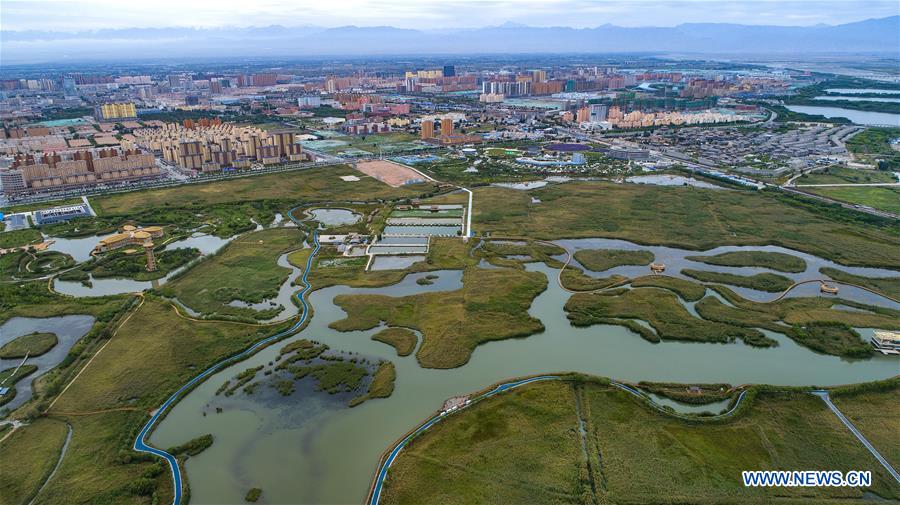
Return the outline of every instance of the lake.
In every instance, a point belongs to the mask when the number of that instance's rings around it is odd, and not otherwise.
[[[792,111],[807,114],[818,115],[822,115],[828,118],[843,117],[849,119],[855,124],[868,125],[883,125],[900,126],[900,114],[894,114],[877,112],[861,111],[836,107],[795,105],[786,105],[785,107]]]
[[[445,398],[477,390],[510,377],[562,371],[576,371],[631,381],[666,381],[686,383],[761,383],[790,385],[858,383],[897,375],[898,360],[879,355],[867,360],[851,360],[815,353],[778,333],[764,332],[780,344],[775,348],[753,348],[742,343],[726,344],[675,342],[650,343],[624,327],[602,325],[580,328],[571,326],[562,307],[570,296],[555,283],[559,271],[541,263],[530,263],[525,268],[546,275],[549,287],[533,301],[529,312],[546,326],[543,332],[524,338],[495,341],[477,347],[467,365],[452,370],[421,369],[413,355],[399,358],[393,348],[370,338],[383,328],[339,333],[327,326],[345,315],[332,301],[339,294],[382,294],[397,297],[419,292],[456,290],[461,287],[461,271],[444,271],[410,274],[396,285],[380,288],[329,287],[312,293],[309,298],[315,314],[304,331],[212,376],[179,402],[150,438],[156,447],[170,447],[210,432],[216,438],[212,447],[187,461],[185,467],[191,486],[192,504],[240,503],[249,488],[260,487],[270,503],[358,503],[364,500],[381,452],[440,407]],[[304,378],[293,395],[284,398],[266,386],[252,395],[216,396],[215,391],[226,381],[247,368],[273,361],[283,345],[302,337],[328,344],[332,350],[357,353],[364,358],[391,360],[397,367],[396,386],[392,397],[368,401],[354,408],[347,408],[345,400],[313,391]],[[608,245],[656,250],[661,259],[674,266],[696,251],[652,248],[617,241]],[[831,262],[789,251],[808,260],[808,270],[796,276],[821,276],[814,269]],[[897,272],[875,269],[842,269],[872,275],[895,276]],[[571,247],[597,246],[603,242],[559,241]],[[438,275],[433,285],[417,285],[416,280],[427,275]],[[853,299],[857,293],[843,290],[841,294]],[[709,265],[695,264],[696,268],[711,269]]]

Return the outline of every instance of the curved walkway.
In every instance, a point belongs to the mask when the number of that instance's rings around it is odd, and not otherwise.
[[[567,248],[553,242],[539,239],[531,239],[524,237],[491,237],[483,240],[516,240],[531,241],[537,243],[558,247],[565,250],[567,257],[563,265],[559,270],[557,277],[557,283],[560,288],[565,291],[573,294],[582,293],[592,293],[601,292],[613,289],[629,283],[634,279],[629,278],[602,288],[581,291],[569,289],[563,284],[561,276],[563,272],[569,265],[573,258],[573,253]],[[792,290],[799,286],[811,283],[816,283],[825,284],[829,283],[842,285],[861,289],[896,303],[900,303],[900,301],[888,295],[873,289],[857,284],[831,279],[812,279],[794,283],[777,297],[769,301],[755,302],[767,304],[779,301],[789,294]]]
[[[867,287],[856,284],[830,279],[813,279],[798,282],[793,284],[777,297],[766,302],[758,302],[761,303],[773,303],[781,300],[792,290],[801,285],[812,283],[828,284],[828,283],[844,285],[864,290],[889,300],[896,303],[900,303],[900,300],[895,299],[892,297],[880,292]]]
[[[368,505],[378,505],[385,480],[389,469],[403,448],[414,438],[447,416],[450,412],[442,411],[422,424],[399,441],[388,454],[378,471],[368,500]],[[559,380],[563,377],[559,375],[541,375],[501,384],[482,394],[468,401],[462,406],[452,412],[458,412],[482,400],[502,392],[530,383],[549,380]],[[683,419],[696,419],[696,417],[686,416],[666,410],[658,405],[650,398],[636,389],[622,383],[611,381],[610,384],[637,397],[664,414]],[[747,391],[743,389],[732,407],[726,412],[713,416],[705,416],[701,419],[713,419],[727,417],[734,413],[743,400]]]
[[[186,383],[168,398],[145,425],[138,435],[133,446],[134,450],[155,455],[165,459],[169,465],[172,473],[174,493],[172,505],[180,505],[182,501],[183,486],[180,466],[176,458],[164,450],[158,449],[148,444],[147,438],[153,429],[166,413],[170,407],[180,399],[182,395],[190,391],[193,387],[231,363],[251,355],[261,348],[274,341],[294,333],[306,323],[310,311],[305,297],[312,287],[308,279],[312,262],[320,248],[317,231],[313,231],[314,248],[307,261],[301,280],[303,288],[295,294],[301,305],[302,311],[296,323],[286,330],[261,340],[243,351],[216,363]],[[288,211],[288,217],[297,224],[301,223],[292,215],[299,206]]]

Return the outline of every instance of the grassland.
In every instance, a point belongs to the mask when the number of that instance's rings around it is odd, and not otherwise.
[[[288,200],[296,202],[323,202],[339,200],[357,200],[363,194],[368,200],[412,197],[432,191],[433,187],[429,184],[413,185],[400,188],[393,188],[369,177],[356,182],[343,182],[340,177],[346,175],[359,175],[355,170],[345,166],[334,166],[240,178],[154,190],[117,194],[94,198],[92,204],[96,211],[102,215],[111,214],[124,215],[160,207],[198,206],[230,202],[244,202],[258,200]]]
[[[714,287],[733,307],[729,306],[710,296],[698,302],[695,308],[704,319],[747,328],[761,328],[783,333],[800,344],[822,353],[852,357],[868,357],[872,351],[870,346],[852,333],[836,329],[828,329],[821,327],[828,324],[858,327],[900,329],[900,311],[860,304],[848,300],[817,298],[786,298],[774,303],[760,303],[746,300],[723,286]],[[840,304],[862,309],[861,311],[834,310],[831,306]]]
[[[706,289],[703,285],[690,281],[674,277],[662,275],[650,275],[633,279],[630,283],[632,287],[656,287],[669,290],[676,293],[685,300],[690,302],[699,300],[704,296]]]
[[[761,267],[783,272],[796,273],[805,272],[807,263],[801,258],[784,253],[760,251],[733,251],[710,256],[687,256],[686,259],[697,262],[714,265],[738,267]]]
[[[0,446],[0,495],[5,503],[11,504],[28,503],[51,472],[58,459],[67,435],[66,425],[58,420],[43,418],[35,421],[25,428],[16,430]]]
[[[593,249],[585,249],[574,252],[574,259],[586,268],[593,271],[601,272],[618,266],[633,265],[648,265],[656,258],[651,251],[637,250]]]
[[[622,283],[628,280],[625,276],[615,275],[607,277],[597,278],[586,275],[581,269],[569,265],[560,273],[560,283],[567,289],[573,291],[591,291],[608,288]]]
[[[394,347],[397,351],[398,356],[407,356],[412,353],[417,342],[417,335],[409,329],[403,328],[388,328],[373,335],[371,339],[385,343]]]
[[[900,214],[900,188],[896,187],[887,187],[869,186],[867,187],[828,187],[804,188],[804,190],[847,203],[861,205],[898,214]]]
[[[698,280],[702,282],[727,284],[767,292],[783,292],[793,285],[794,281],[789,278],[780,275],[767,272],[748,276],[719,272],[689,269],[684,269],[680,272],[687,276]]]
[[[864,286],[878,291],[896,299],[900,299],[900,277],[868,277],[856,275],[836,269],[827,267],[822,267],[820,272],[836,280]]]
[[[578,424],[571,388],[564,384],[537,384],[513,391],[499,400],[491,399],[474,405],[462,415],[454,415],[437,424],[406,447],[390,470],[382,499],[384,503],[399,504],[430,503],[581,503],[583,488],[580,475],[585,469],[577,429]]]
[[[5,248],[16,247],[41,242],[42,238],[40,233],[37,229],[31,228],[0,232],[0,248]]]
[[[486,399],[437,423],[406,446],[389,470],[382,496],[384,503],[571,503],[594,504],[617,503],[828,503],[862,499],[864,490],[890,500],[900,499],[900,489],[893,485],[893,479],[818,398],[808,394],[759,391],[739,416],[723,422],[705,423],[674,418],[653,409],[627,393],[595,380],[570,383],[564,381],[532,384]],[[740,472],[749,469],[793,470],[797,469],[872,470],[872,488],[744,488]],[[897,404],[897,390],[871,393],[875,405]],[[879,447],[887,452],[897,449],[891,438],[881,440],[895,448]],[[580,440],[579,419],[583,419],[584,439]],[[869,397],[865,396],[846,400],[861,403]],[[884,427],[881,434],[891,435]]]
[[[67,421],[73,426],[72,443],[59,471],[43,494],[40,503],[151,503],[151,498],[162,503],[171,500],[171,477],[154,458],[139,455],[130,450],[137,430],[148,418],[148,411],[157,407],[163,400],[200,370],[281,329],[252,327],[244,324],[215,321],[194,321],[177,316],[169,304],[149,294],[144,302],[109,340],[104,349],[54,405],[49,414]]]
[[[229,306],[230,301],[237,300],[253,303],[258,303],[277,295],[280,285],[286,281],[290,273],[290,269],[277,265],[278,256],[300,246],[304,234],[295,228],[273,228],[245,235],[228,244],[220,253],[195,266],[184,275],[166,285],[161,291],[167,296],[177,297],[182,303],[199,312],[210,315],[265,319],[273,316],[277,309],[257,311],[250,308]]]
[[[581,182],[552,185],[529,191],[523,191],[492,187],[475,188],[474,226],[481,233],[518,237],[524,229],[534,238],[546,239],[588,237],[620,238],[643,244],[666,245],[699,250],[710,249],[724,244],[743,245],[778,245],[806,252],[844,264],[881,267],[897,269],[900,262],[900,226],[885,220],[876,220],[867,225],[869,218],[773,193],[740,191],[709,191],[683,187],[608,184],[600,182]],[[531,203],[532,196],[540,199],[541,203]]]
[[[5,359],[22,358],[26,356],[36,357],[46,353],[58,343],[58,338],[54,333],[36,332],[15,338],[0,348],[0,358]]]
[[[759,346],[769,346],[775,343],[756,330],[696,318],[687,311],[674,293],[653,288],[635,288],[618,294],[595,294],[579,293],[571,296],[565,305],[567,315],[572,324],[578,326],[587,326],[595,324],[615,324],[620,320],[642,320],[650,324],[661,339],[726,343],[741,339],[747,344]]]
[[[422,342],[416,355],[419,363],[427,368],[450,368],[461,366],[467,362],[476,346],[484,342],[528,335],[543,330],[543,323],[527,314],[532,300],[547,287],[547,280],[543,274],[513,269],[490,269],[466,268],[463,277],[463,288],[457,291],[424,293],[403,297],[392,297],[380,295],[340,295],[335,298],[335,303],[348,313],[346,318],[332,323],[331,327],[343,331],[370,329],[384,321],[391,325],[416,329],[423,333]]]
[[[890,172],[886,171],[865,170],[855,169],[838,166],[831,166],[819,171],[802,175],[794,182],[799,185],[812,184],[852,184],[875,183],[888,183],[897,182],[897,178]]]
[[[67,268],[75,267],[75,262],[72,257],[66,254],[54,251],[33,252],[29,251],[16,251],[0,256],[0,280],[25,280],[43,277]]]
[[[900,444],[897,440],[896,420],[900,418],[900,390],[894,389],[889,389],[885,391],[871,391],[848,395],[832,395],[832,400],[841,411],[864,435],[896,469],[900,465]]]

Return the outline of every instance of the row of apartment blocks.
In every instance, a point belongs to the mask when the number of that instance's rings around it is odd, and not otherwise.
[[[468,135],[454,132],[454,122],[452,118],[442,118],[440,122],[440,130],[439,135],[435,135],[434,121],[431,119],[422,120],[420,136],[421,140],[431,143],[436,143],[442,145],[453,145],[479,143],[483,141],[483,138],[477,135]]]
[[[134,131],[134,141],[123,141],[123,145],[131,145],[157,153],[165,161],[186,170],[209,172],[230,168],[242,169],[251,167],[253,163],[261,163],[267,165],[277,164],[283,161],[303,161],[307,158],[300,145],[295,143],[295,133],[281,131],[271,132],[253,127],[243,127],[214,120],[202,120],[197,123],[187,122],[183,125],[169,123],[160,128],[146,128]]]
[[[160,172],[153,155],[134,150],[101,149],[94,151],[88,150],[38,155],[20,153],[16,156],[10,169],[0,172],[0,183],[5,194],[16,194],[21,192],[89,185],[102,182],[116,182],[158,176]]]

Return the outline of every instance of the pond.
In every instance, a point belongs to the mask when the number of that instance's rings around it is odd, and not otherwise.
[[[32,397],[32,390],[31,385],[34,380],[59,364],[65,358],[72,346],[90,330],[95,320],[93,316],[85,315],[72,315],[68,316],[45,318],[33,318],[15,317],[10,319],[0,326],[0,347],[20,336],[36,332],[55,333],[59,342],[45,354],[30,358],[26,361],[26,365],[37,365],[37,370],[16,384],[16,395],[14,399],[2,407],[11,411],[24,403]],[[22,361],[21,357],[13,359],[0,359],[0,370],[17,367]]]
[[[466,394],[511,377],[560,371],[576,371],[631,381],[698,383],[762,383],[788,385],[841,384],[886,378],[897,374],[897,360],[878,355],[868,360],[848,360],[812,352],[778,333],[764,332],[780,344],[775,348],[753,348],[742,343],[726,344],[671,342],[652,344],[623,327],[602,325],[580,328],[571,326],[562,307],[570,296],[554,282],[559,272],[543,263],[531,263],[525,269],[546,275],[549,287],[534,300],[529,313],[543,322],[545,331],[528,337],[490,342],[477,347],[467,365],[451,370],[422,369],[413,355],[400,358],[392,347],[370,339],[381,327],[365,331],[337,332],[327,326],[345,315],[331,300],[339,294],[381,294],[391,296],[459,289],[462,272],[451,271],[411,274],[392,287],[360,289],[336,286],[312,292],[309,299],[315,312],[308,327],[297,335],[211,377],[178,403],[150,438],[157,447],[170,447],[209,432],[217,443],[185,464],[194,503],[239,503],[250,487],[260,487],[271,503],[360,503],[365,497],[381,453],[409,429],[431,415],[448,397]],[[392,397],[369,401],[351,409],[320,394],[296,394],[278,401],[237,394],[226,401],[214,394],[224,382],[245,369],[272,361],[284,344],[298,338],[316,340],[338,350],[389,360],[397,366],[397,383]],[[414,281],[426,275],[439,275],[433,285],[419,285]]]
[[[881,89],[865,88],[832,88],[824,90],[830,93],[853,94],[871,93],[880,94],[900,94],[900,90]]]
[[[844,117],[856,124],[867,125],[883,125],[900,126],[900,114],[896,114],[877,112],[861,111],[836,107],[818,106],[786,105],[785,107],[792,111],[807,114],[824,116],[828,118]]]
[[[337,226],[351,224],[358,222],[363,217],[359,214],[347,209],[333,209],[319,208],[308,211],[313,217],[318,222],[325,226]]]
[[[627,182],[665,186],[683,186],[685,185],[709,189],[725,189],[724,187],[690,177],[686,177],[678,175],[673,175],[663,174],[661,175],[648,175],[630,176],[625,179]]]
[[[139,281],[131,279],[110,277],[106,278],[95,278],[90,275],[90,285],[86,285],[76,281],[64,281],[57,278],[53,278],[53,289],[60,293],[78,297],[112,295],[126,293],[138,292],[157,287],[165,283],[168,279],[185,269],[188,264],[172,271],[163,278],[152,281]],[[221,238],[200,232],[196,232],[186,238],[171,242],[164,247],[165,251],[181,248],[196,248],[205,256],[216,252],[237,237]],[[53,244],[50,249],[70,254],[79,262],[90,258],[90,252],[103,236],[93,236],[81,239],[52,239],[59,241]],[[78,259],[85,256],[85,248],[89,245],[86,255],[86,259]]]
[[[832,101],[850,100],[855,101],[861,101],[882,102],[893,103],[900,102],[900,98],[869,97],[838,96],[819,96],[814,98],[815,100]]]

